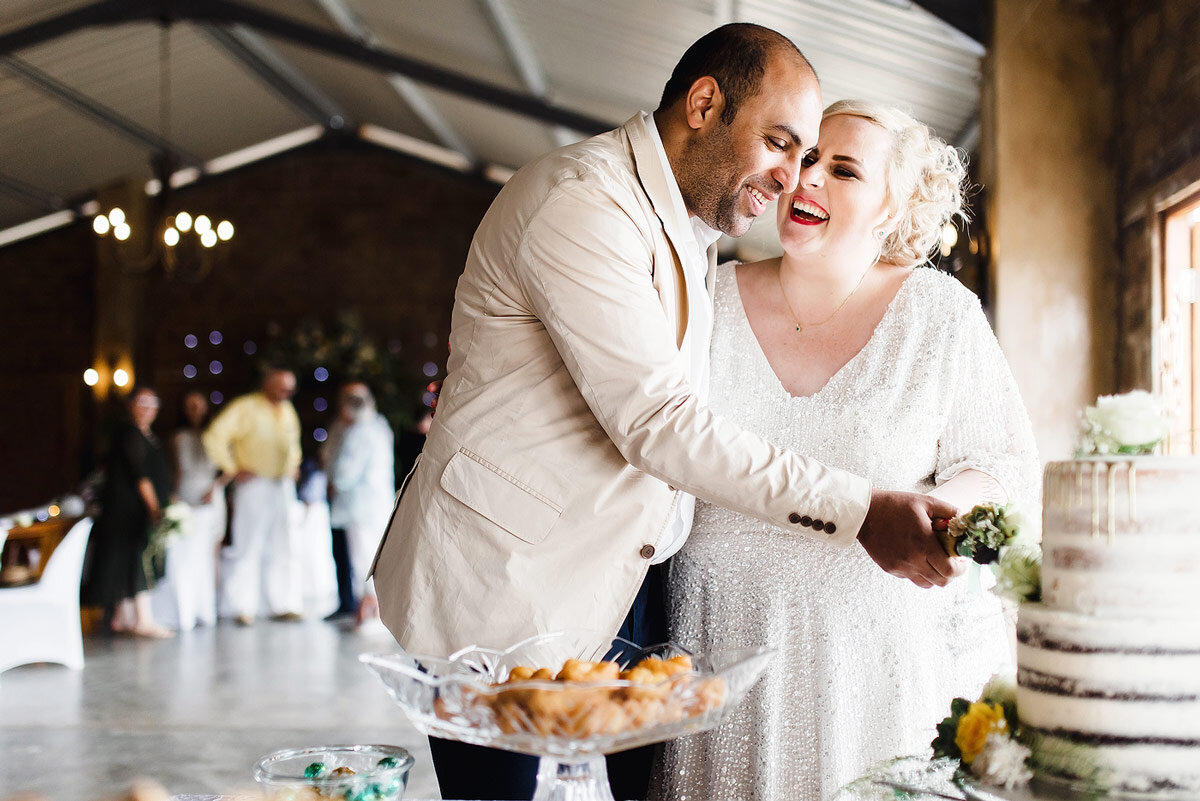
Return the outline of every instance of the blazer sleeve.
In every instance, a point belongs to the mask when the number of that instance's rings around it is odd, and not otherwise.
[[[691,391],[680,359],[673,331],[653,284],[654,259],[652,243],[633,217],[624,211],[615,193],[598,191],[595,183],[568,182],[555,188],[529,222],[517,254],[516,273],[531,306],[544,325],[593,414],[624,458],[632,465],[669,484],[711,502],[788,529],[839,544],[853,544],[869,505],[870,487],[867,480],[782,449],[712,413]],[[820,529],[803,521],[822,522]]]

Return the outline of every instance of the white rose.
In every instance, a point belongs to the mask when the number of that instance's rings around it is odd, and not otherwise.
[[[1120,395],[1100,396],[1095,407],[1088,407],[1085,411],[1085,417],[1097,430],[1098,445],[1103,440],[1108,440],[1114,445],[1113,450],[1123,447],[1127,448],[1150,447],[1162,440],[1168,432],[1164,413],[1158,401],[1149,393],[1139,390]],[[1100,447],[1102,454],[1107,449]]]
[[[996,674],[990,679],[981,692],[980,700],[999,704],[1016,703],[1017,687],[1015,671],[1009,671]]]

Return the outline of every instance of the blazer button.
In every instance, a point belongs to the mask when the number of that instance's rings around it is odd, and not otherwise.
[[[813,519],[806,515],[799,520],[800,524],[806,527],[811,527],[813,524]]]
[[[811,524],[812,528],[819,532],[823,530],[824,522],[818,519],[814,519]]]
[[[640,550],[640,556],[645,559],[651,559],[654,555],[656,551],[653,545],[645,544]]]
[[[833,535],[836,531],[836,525],[832,522],[825,522],[824,529],[825,533]]]
[[[797,513],[793,512],[788,517],[789,522],[793,524],[798,524],[802,522],[803,518]]]

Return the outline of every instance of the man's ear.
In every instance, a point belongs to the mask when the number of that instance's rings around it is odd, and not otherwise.
[[[719,119],[724,106],[724,98],[719,86],[714,78],[710,76],[702,76],[693,83],[685,98],[685,114],[689,127],[695,130],[701,130],[709,127]]]

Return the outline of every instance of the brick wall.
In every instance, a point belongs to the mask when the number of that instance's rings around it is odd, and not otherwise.
[[[176,425],[179,397],[193,387],[231,397],[254,386],[256,358],[244,354],[245,342],[254,342],[261,352],[274,331],[286,334],[307,318],[328,324],[340,311],[358,312],[369,335],[390,353],[399,372],[420,384],[422,365],[432,360],[443,371],[453,293],[473,232],[499,188],[494,184],[359,145],[319,145],[178,191],[174,198],[184,209],[230,219],[237,226],[226,261],[200,282],[150,280],[143,308],[128,311],[138,316],[143,340],[132,344],[137,363],[137,380],[153,383],[164,397],[157,429],[164,434]],[[0,486],[0,511],[42,502],[73,487],[90,458],[100,410],[80,376],[93,360],[95,242],[87,225],[81,225],[0,250],[0,297],[5,298],[4,341],[0,349],[0,419],[4,428],[6,470]],[[301,375],[307,393],[298,404],[307,432],[330,416],[312,409],[313,378]],[[200,370],[196,379],[185,379],[182,368],[190,362]],[[195,334],[201,343],[191,351],[183,345],[186,334]],[[221,345],[209,343],[210,331],[222,333]],[[208,372],[214,359],[223,365],[219,375]]]

